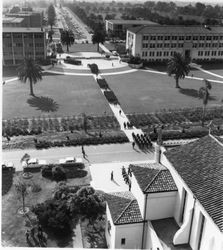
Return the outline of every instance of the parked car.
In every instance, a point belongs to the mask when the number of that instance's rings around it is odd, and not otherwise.
[[[82,158],[71,157],[67,157],[64,159],[60,159],[59,162],[60,164],[69,163],[83,163],[83,162]]]
[[[74,58],[67,56],[65,60],[63,61],[66,63],[72,64],[75,65],[81,65],[82,64],[80,60],[77,60]]]
[[[39,160],[36,158],[32,158],[27,161],[28,162],[24,161],[22,163],[22,167],[35,167],[37,165],[47,165],[47,164],[46,160]]]

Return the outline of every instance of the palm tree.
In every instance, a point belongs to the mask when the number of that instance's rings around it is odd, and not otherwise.
[[[99,51],[99,44],[102,43],[102,45],[105,41],[105,35],[103,31],[99,30],[95,31],[95,32],[92,37],[92,40],[93,44],[97,44],[97,51]]]
[[[206,107],[208,103],[209,97],[210,93],[209,95],[209,89],[210,91],[212,87],[210,82],[208,80],[204,80],[205,84],[205,86],[201,87],[199,90],[199,97],[202,98],[203,102],[203,107],[202,122],[202,126],[204,126],[205,115],[206,111]]]
[[[69,52],[69,47],[73,44],[74,44],[75,39],[74,37],[74,33],[70,30],[63,30],[61,33],[61,42],[62,44],[67,46],[67,52]]]
[[[34,84],[36,83],[41,80],[42,80],[42,72],[43,70],[40,65],[36,63],[33,59],[34,58],[25,58],[22,64],[17,68],[18,76],[20,81],[26,83],[27,79],[29,80],[30,84],[30,95],[35,96],[33,90],[33,82]]]
[[[168,61],[167,70],[169,76],[174,75],[174,77],[176,81],[176,88],[180,88],[179,83],[179,79],[184,79],[186,75],[190,72],[189,61],[184,58],[180,53],[174,53],[174,56]]]

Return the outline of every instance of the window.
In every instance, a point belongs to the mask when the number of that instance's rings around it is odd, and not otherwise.
[[[200,36],[200,40],[205,40],[205,36]]]
[[[198,36],[193,36],[193,40],[198,40]]]
[[[214,40],[218,40],[218,36],[214,36],[213,39]]]
[[[163,36],[159,36],[158,35],[157,40],[163,40]]]
[[[18,33],[14,33],[16,34],[13,34],[13,38],[22,38],[22,34]]]
[[[184,219],[184,215],[186,202],[187,198],[187,193],[185,189],[183,187],[182,200],[182,208],[180,218],[180,222],[183,223]]]
[[[166,40],[170,40],[170,36],[165,36],[164,39]]]
[[[182,48],[183,47],[183,43],[179,43],[178,46],[178,48]]]
[[[212,40],[212,37],[211,36],[207,36],[206,39],[207,40]]]
[[[124,239],[123,237],[121,240],[121,245],[125,245],[126,241],[125,237]]]
[[[211,55],[214,56],[216,56],[216,51],[212,51]]]
[[[164,46],[164,48],[169,48],[169,44],[165,43]]]
[[[210,55],[210,51],[205,51],[205,56],[209,56]]]
[[[151,36],[150,40],[156,40],[156,36]]]
[[[204,227],[205,219],[204,215],[202,213],[200,214],[201,222],[199,233],[198,248],[198,250],[202,249],[201,248],[201,244],[203,235],[203,231]]]
[[[191,40],[191,36],[186,36],[186,40]]]
[[[198,56],[203,56],[203,51],[198,51]]]
[[[193,46],[193,48],[197,48],[197,45],[199,45],[194,43]]]
[[[148,36],[143,36],[143,40],[148,40]]]
[[[39,33],[41,34],[36,33],[38,34],[35,34],[35,38],[43,38],[43,34]]]
[[[11,33],[3,33],[3,38],[11,38]]]

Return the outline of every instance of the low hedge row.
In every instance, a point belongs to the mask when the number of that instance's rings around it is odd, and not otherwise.
[[[60,181],[71,178],[82,178],[86,176],[88,172],[87,171],[82,169],[84,165],[83,163],[80,168],[76,166],[71,168],[63,167],[62,164],[54,165],[56,164],[50,164],[45,166],[42,169],[42,176],[49,179],[57,181]]]
[[[53,147],[75,146],[88,145],[108,144],[119,143],[123,143],[128,142],[128,138],[123,133],[123,135],[104,137],[92,137],[75,139],[67,141],[68,140],[60,141],[49,141],[43,140],[38,141],[35,145],[37,149],[41,149]]]
[[[113,91],[104,91],[104,94],[109,103],[115,104],[115,105],[119,103],[118,100]]]
[[[105,79],[97,79],[97,82],[100,88],[105,89],[109,89],[109,87]]]
[[[162,138],[164,141],[167,140],[187,139],[198,138],[208,135],[209,132],[207,128],[199,127],[200,128],[186,129],[185,129],[181,131],[173,131],[163,130],[162,133]],[[148,132],[148,131],[144,131],[148,133],[152,141],[156,141],[158,136],[158,134],[153,132],[151,133]],[[223,130],[214,130],[216,131],[212,131],[212,134],[219,135],[217,136],[223,135]]]

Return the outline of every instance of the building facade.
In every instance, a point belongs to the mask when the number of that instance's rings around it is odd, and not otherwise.
[[[196,26],[170,26],[160,25],[158,26],[151,25],[147,26],[144,26],[132,28],[128,28],[126,36],[126,48],[129,52],[129,54],[134,56],[138,56],[142,59],[149,61],[164,61],[170,59],[176,51],[177,52],[182,54],[186,57],[196,60],[200,60],[223,59],[223,27],[217,26],[212,27]]]
[[[105,20],[106,32],[109,36],[109,34],[113,34],[114,37],[118,37],[122,38],[124,36],[125,39],[127,29],[131,28],[132,27],[136,27],[144,25],[157,25],[156,23],[146,20],[121,20],[116,19],[118,20]]]
[[[223,139],[219,137],[209,135],[188,144],[167,151],[162,147],[155,145],[155,159],[154,163],[136,164],[129,165],[131,172],[131,192],[110,193],[106,194],[107,207],[106,208],[106,237],[109,248],[136,249],[171,249],[171,246],[177,246],[183,250],[223,250],[223,198],[222,194],[223,186],[222,178],[223,156]],[[162,227],[159,226],[161,222]]]
[[[46,39],[44,30],[41,28],[34,28],[12,27],[3,27],[3,37],[2,41],[3,47],[3,66],[10,65],[16,65],[20,64],[25,57],[31,57],[35,60],[40,60],[46,58]]]

